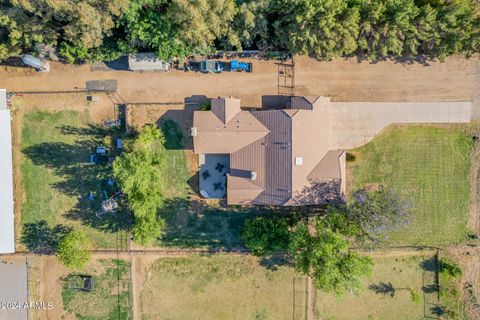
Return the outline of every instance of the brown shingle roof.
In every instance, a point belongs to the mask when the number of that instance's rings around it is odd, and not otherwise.
[[[239,111],[231,119],[225,112],[228,100],[212,102],[212,112],[194,112],[194,125],[197,129],[194,138],[194,150],[198,153],[230,153],[230,171],[227,184],[227,200],[228,204],[296,205],[297,195],[306,190],[312,190],[312,181],[327,177],[338,180],[339,156],[336,151],[330,152],[330,126],[329,99],[322,97],[292,97],[294,109],[277,109],[257,111]],[[250,178],[255,171],[255,179]],[[320,190],[315,183],[316,190]],[[307,197],[308,201],[313,197]]]
[[[249,111],[241,111],[234,116],[226,125],[212,112],[206,111],[195,111],[194,114],[193,126],[196,130],[196,134],[193,138],[194,142],[194,152],[199,153],[225,153],[230,154],[252,143],[266,135],[268,131]]]
[[[222,122],[222,123],[226,124],[236,115],[241,111],[240,100],[235,98],[229,97],[231,98],[219,98],[211,100],[211,110]]]

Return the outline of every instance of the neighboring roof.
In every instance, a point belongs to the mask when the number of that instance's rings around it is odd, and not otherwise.
[[[169,70],[169,64],[165,61],[158,59],[155,53],[149,52],[151,53],[141,53],[129,54],[128,58],[129,70],[136,71],[152,71],[156,70],[165,71]]]
[[[14,209],[13,186],[12,148],[11,123],[11,119],[10,110],[0,110],[0,209],[0,253],[11,253],[15,252],[14,225]]]
[[[230,154],[256,141],[264,136],[268,133],[268,129],[259,122],[249,111],[241,111],[234,116],[226,125],[212,112],[208,111],[194,111],[193,125],[197,133],[193,136],[194,144],[194,152],[199,153]]]
[[[240,104],[240,100],[235,98],[229,97],[231,98],[220,98],[211,100],[211,110],[222,122],[222,123],[226,124],[236,115],[241,111]]]

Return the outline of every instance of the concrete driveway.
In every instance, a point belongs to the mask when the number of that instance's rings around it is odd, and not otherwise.
[[[393,124],[449,123],[467,123],[471,121],[472,102],[331,102],[332,141],[335,149],[349,149],[361,146],[369,142],[388,125]]]
[[[9,257],[9,258],[0,258],[0,302],[5,303],[0,309],[0,320],[23,320],[28,318],[28,311],[23,305],[28,301],[27,282],[27,265],[24,257]]]

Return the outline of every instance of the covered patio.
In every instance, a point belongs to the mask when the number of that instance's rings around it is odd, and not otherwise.
[[[218,199],[226,197],[226,187],[227,175],[230,170],[229,154],[200,154],[200,164],[199,181],[200,193],[204,198]]]

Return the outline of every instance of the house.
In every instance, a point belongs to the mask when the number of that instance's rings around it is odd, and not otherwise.
[[[465,123],[470,121],[472,106],[471,102],[331,102],[329,97],[313,96],[263,96],[261,110],[241,110],[240,100],[232,97],[212,99],[210,111],[195,111],[192,130],[194,152],[199,154],[200,166],[199,186],[201,195],[207,198],[226,198],[228,205],[241,204],[286,206],[318,204],[341,200],[345,194],[346,150],[366,144],[390,123]]]
[[[330,99],[325,97],[290,97],[285,106],[256,111],[241,110],[239,98],[225,98],[211,99],[211,111],[195,111],[192,132],[194,144],[194,152],[200,154],[200,187],[202,195],[208,197],[220,197],[226,193],[227,204],[247,204],[283,206],[322,203],[340,198],[345,192],[345,151],[332,148],[329,120]]]

